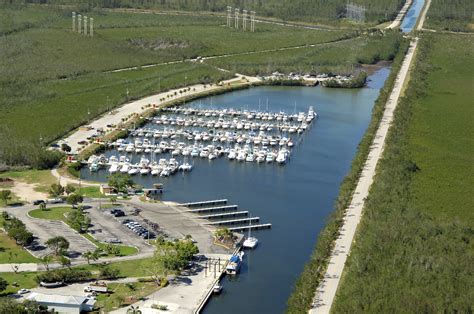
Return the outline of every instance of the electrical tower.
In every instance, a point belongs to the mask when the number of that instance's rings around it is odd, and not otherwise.
[[[254,32],[255,30],[255,16],[256,12],[255,11],[251,11],[250,13],[251,25],[251,32]]]
[[[227,6],[227,26],[230,27],[231,27],[232,17],[232,8],[231,6]]]
[[[244,9],[242,12],[242,24],[244,32],[246,30],[247,22],[247,10]]]
[[[346,17],[351,20],[361,23],[365,21],[365,17],[366,7],[364,6],[356,5],[351,3],[347,3],[346,8]]]
[[[239,27],[239,17],[240,9],[236,8],[235,11],[235,28],[238,29]]]

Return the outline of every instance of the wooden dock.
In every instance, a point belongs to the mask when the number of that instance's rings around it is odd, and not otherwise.
[[[207,225],[227,225],[231,224],[248,223],[253,221],[258,222],[260,219],[260,217],[253,217],[249,218],[242,218],[238,219],[226,220],[216,221],[204,223]]]

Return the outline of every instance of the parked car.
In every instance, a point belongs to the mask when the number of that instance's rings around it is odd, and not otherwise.
[[[105,240],[106,243],[112,243],[117,244],[122,243],[122,241],[118,239],[114,238],[110,239]]]
[[[56,204],[65,202],[64,201],[64,200],[60,198],[51,198],[53,199],[49,199],[48,198],[47,203],[52,204]]]
[[[22,295],[30,292],[30,290],[22,288],[22,290],[21,288],[18,292],[18,294],[21,294]]]
[[[43,200],[35,200],[34,202],[33,200],[33,205],[38,205],[43,204],[46,202]]]

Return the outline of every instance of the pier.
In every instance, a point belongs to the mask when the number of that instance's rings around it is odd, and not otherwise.
[[[195,207],[199,207],[217,205],[222,205],[227,203],[229,201],[226,199],[222,199],[220,200],[211,200],[207,201],[193,202],[180,204],[180,206],[188,207],[190,208]]]
[[[236,205],[227,205],[225,206],[207,207],[203,208],[193,209],[184,210],[187,212],[194,213],[202,213],[220,211],[226,211],[237,210],[238,206]]]
[[[243,218],[239,219],[225,220],[209,222],[208,222],[204,224],[211,225],[226,225],[231,224],[248,223],[253,221],[258,222],[260,219],[260,217],[252,217],[250,218]]]
[[[224,218],[228,217],[243,216],[248,216],[249,211],[236,211],[238,212],[223,213],[207,215],[198,216],[198,218],[205,219]]]
[[[237,232],[250,230],[264,229],[268,229],[272,227],[272,224],[270,223],[264,223],[266,224],[248,225],[244,226],[246,225],[236,227],[232,227],[228,228],[230,231]]]

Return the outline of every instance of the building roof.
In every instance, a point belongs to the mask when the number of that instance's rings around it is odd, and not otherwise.
[[[27,297],[28,300],[32,300],[36,301],[40,303],[52,303],[59,304],[76,305],[80,305],[84,303],[90,304],[90,299],[86,297],[82,296],[61,295],[55,294],[46,294],[34,292]],[[95,302],[96,301],[92,299]]]

